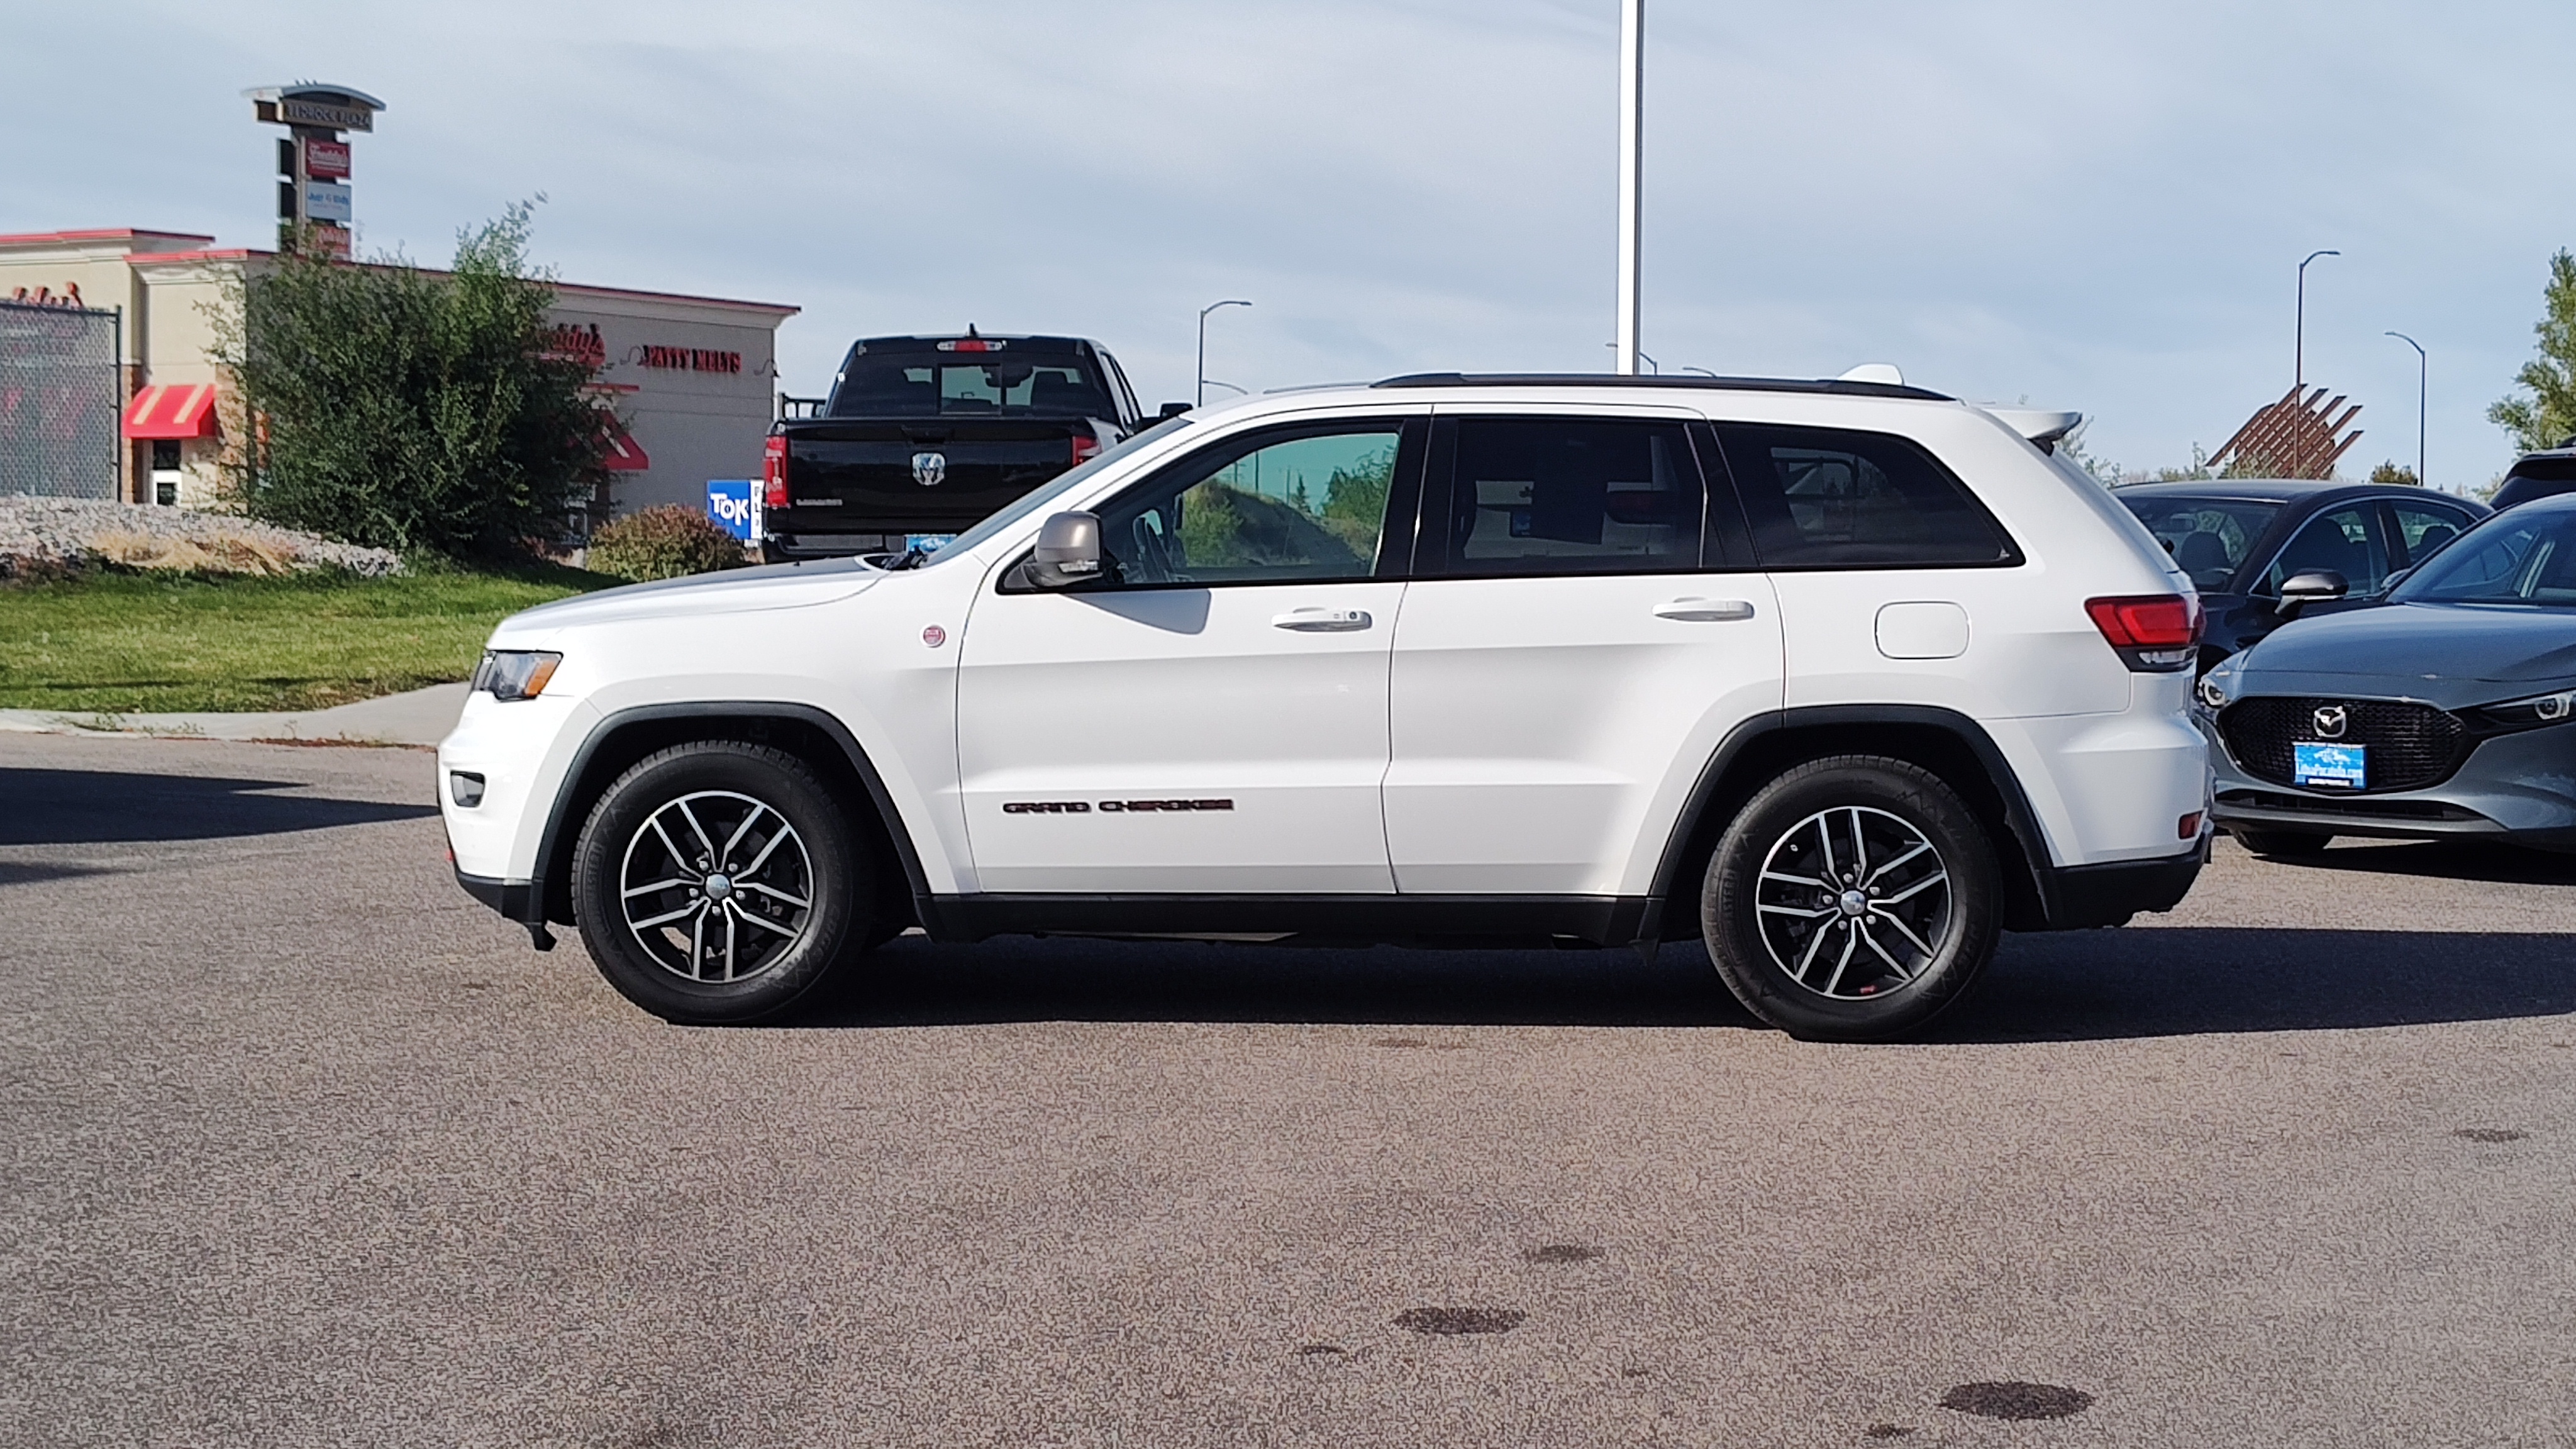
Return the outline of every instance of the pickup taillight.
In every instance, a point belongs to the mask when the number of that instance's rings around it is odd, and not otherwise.
[[[790,500],[787,477],[787,439],[782,435],[773,434],[765,440],[763,465],[764,507],[776,509],[788,507]]]
[[[2144,672],[2180,671],[2192,667],[2204,620],[2198,596],[2107,596],[2086,601],[2085,609],[2100,633],[2132,670]]]
[[[1078,432],[1073,435],[1071,442],[1071,462],[1078,465],[1102,451],[1102,445],[1095,435],[1083,432]]]

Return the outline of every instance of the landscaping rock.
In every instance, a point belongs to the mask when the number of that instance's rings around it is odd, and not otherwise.
[[[138,568],[230,573],[275,574],[336,568],[372,578],[401,572],[401,557],[391,551],[358,546],[238,517],[181,508],[29,496],[0,496],[0,577],[40,578],[70,574],[106,563]]]

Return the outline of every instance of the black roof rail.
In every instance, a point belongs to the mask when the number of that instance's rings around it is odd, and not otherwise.
[[[1603,386],[1716,390],[1837,395],[1941,401],[1955,401],[1951,396],[1906,385],[1835,379],[1783,379],[1689,375],[1651,376],[1624,376],[1589,373],[1580,374],[1514,373],[1472,374],[1453,372],[1406,374],[1371,383],[1372,388],[1414,388],[1512,386],[1550,387]]]

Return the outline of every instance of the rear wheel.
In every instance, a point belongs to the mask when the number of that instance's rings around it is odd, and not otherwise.
[[[1883,757],[1844,756],[1799,765],[1765,787],[1737,816],[1712,856],[1703,901],[1703,933],[1713,964],[1733,995],[1760,1018],[1799,1037],[1826,1040],[1876,1040],[1917,1028],[1962,995],[1993,954],[1999,924],[1999,875],[1991,842],[1973,810],[1937,776],[1911,763]]]
[[[2272,856],[2303,856],[2322,852],[2334,837],[2328,834],[2291,830],[2253,829],[2230,827],[2229,832],[2248,850],[2259,855]]]
[[[575,858],[576,909],[585,946],[608,983],[636,1004],[671,1021],[696,1024],[741,1023],[773,1015],[815,987],[847,949],[869,936],[870,863],[829,790],[804,762],[777,749],[734,741],[701,741],[662,750],[633,766],[603,795],[582,832]]]

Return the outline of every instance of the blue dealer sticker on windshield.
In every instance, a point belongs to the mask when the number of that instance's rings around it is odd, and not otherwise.
[[[2365,786],[2365,746],[2297,741],[2293,746],[2293,776],[2295,785],[2358,789]]]

